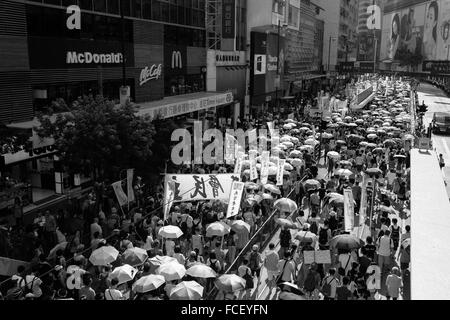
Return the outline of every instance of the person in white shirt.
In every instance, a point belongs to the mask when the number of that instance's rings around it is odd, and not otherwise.
[[[378,239],[377,247],[378,249],[377,254],[378,252],[378,263],[381,270],[383,270],[384,265],[389,267],[391,262],[390,260],[394,246],[393,240],[390,237],[390,231],[386,230],[382,236]]]
[[[294,261],[290,259],[290,252],[288,251],[284,253],[284,259],[281,259],[278,263],[278,268],[281,278],[282,282],[288,282],[292,283],[295,278],[296,280],[296,272],[295,263]]]
[[[113,278],[111,281],[111,284],[110,288],[106,289],[105,292],[105,299],[108,300],[123,300],[123,296],[122,292],[117,289],[117,286],[119,282],[117,278]]]
[[[340,265],[341,268],[345,269],[345,275],[347,275],[348,271],[351,269],[352,265],[353,262],[357,262],[356,261],[350,252],[345,252],[347,253],[343,253],[339,254],[338,258]]]
[[[264,265],[267,270],[267,280],[268,286],[271,291],[274,286],[276,285],[275,280],[277,279],[279,272],[278,264],[279,260],[279,256],[277,252],[274,251],[275,247],[276,246],[272,243],[270,244],[269,245],[269,250],[266,254],[265,258]]]
[[[184,256],[181,252],[181,248],[180,246],[176,246],[174,249],[174,254],[173,256],[180,264],[185,265],[186,260]]]
[[[91,240],[94,239],[94,235],[96,232],[100,232],[99,233],[100,238],[102,234],[102,229],[100,225],[99,224],[99,220],[98,218],[94,218],[94,220],[92,224],[90,226]]]
[[[165,242],[166,255],[172,257],[173,257],[174,254],[175,242],[170,239],[167,239]]]

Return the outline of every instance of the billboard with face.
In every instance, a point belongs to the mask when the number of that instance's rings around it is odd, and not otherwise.
[[[441,1],[441,6],[439,11],[439,15],[437,33],[437,48],[436,52],[437,56],[437,60],[449,60],[450,58],[450,1]]]
[[[423,55],[425,60],[437,60],[437,52],[438,30],[439,8],[439,1],[432,1],[426,4],[426,9],[424,30]]]

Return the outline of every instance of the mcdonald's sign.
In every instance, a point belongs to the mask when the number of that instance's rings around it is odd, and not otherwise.
[[[179,51],[174,51],[172,52],[172,56],[171,65],[172,69],[178,68],[181,69],[183,68],[183,64],[181,52]]]

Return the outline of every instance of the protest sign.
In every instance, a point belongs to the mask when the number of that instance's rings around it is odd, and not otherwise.
[[[354,202],[353,198],[352,191],[351,189],[344,189],[344,217],[345,231],[347,232],[351,232],[353,231],[354,223]]]
[[[114,183],[113,182],[112,186],[118,201],[120,206],[125,206],[123,205],[127,204],[128,199],[126,194],[124,192],[122,186],[122,181],[118,181]]]
[[[240,205],[244,188],[244,184],[243,182],[233,181],[233,183],[230,194],[228,208],[226,218],[229,218],[235,216],[239,214]]]
[[[277,186],[282,186],[283,184],[283,180],[284,166],[286,162],[286,160],[284,159],[280,159],[278,160],[277,175]]]

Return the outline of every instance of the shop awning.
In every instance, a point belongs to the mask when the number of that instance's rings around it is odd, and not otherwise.
[[[139,103],[135,105],[138,107],[138,115],[148,115],[155,119],[159,115],[165,119],[201,110],[205,110],[210,108],[230,104],[235,100],[232,92],[225,92],[221,93],[217,92],[198,92],[200,93],[195,93],[170,97],[161,100],[144,103]]]

